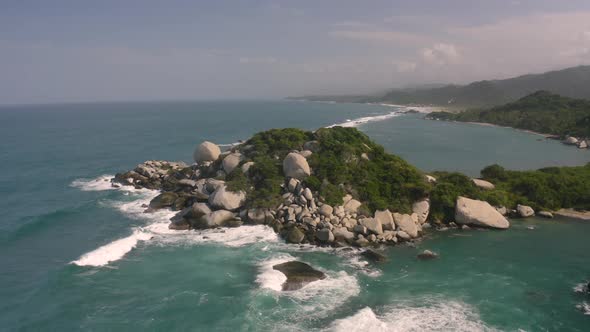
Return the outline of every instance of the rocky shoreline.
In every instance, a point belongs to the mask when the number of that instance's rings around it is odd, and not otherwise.
[[[125,185],[162,191],[146,208],[146,213],[165,208],[179,211],[171,220],[169,228],[175,230],[204,229],[223,227],[237,227],[243,225],[269,225],[289,243],[298,244],[304,243],[322,246],[348,246],[365,247],[383,244],[391,245],[418,240],[428,228],[444,229],[450,227],[464,228],[477,227],[497,229],[508,229],[510,224],[506,216],[530,217],[535,214],[532,208],[520,205],[512,212],[503,207],[493,207],[488,202],[458,196],[455,206],[455,221],[444,224],[430,217],[430,199],[426,196],[411,203],[411,211],[407,213],[385,209],[370,211],[358,197],[355,188],[339,184],[345,190],[340,204],[330,205],[322,195],[308,186],[305,179],[314,173],[306,159],[322,152],[317,141],[311,140],[302,145],[301,150],[290,150],[281,161],[283,182],[277,184],[280,188],[280,203],[271,207],[250,207],[247,190],[236,188],[232,181],[228,181],[230,175],[241,174],[250,178],[255,162],[250,159],[252,146],[245,143],[235,146],[224,152],[216,145],[210,142],[203,142],[195,150],[193,156],[195,163],[191,165],[180,162],[156,161],[152,160],[144,162],[131,171],[117,174],[112,181],[113,186]],[[473,179],[474,184],[482,190],[492,189],[494,185],[484,180]],[[437,183],[433,176],[423,174],[424,183]],[[357,159],[368,161],[371,157],[363,152]],[[541,216],[552,217],[549,212],[540,212]]]

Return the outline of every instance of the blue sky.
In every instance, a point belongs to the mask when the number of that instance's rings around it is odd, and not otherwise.
[[[162,1],[148,0],[54,1],[0,0],[0,104],[82,101],[235,98],[270,98],[315,93],[362,93],[409,85],[446,82],[460,83],[489,78],[500,78],[582,64],[590,64],[590,1],[506,0],[357,1],[339,0],[295,1]]]

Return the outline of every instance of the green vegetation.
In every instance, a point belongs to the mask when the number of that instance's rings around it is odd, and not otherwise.
[[[364,134],[353,128],[336,127],[328,129],[324,128],[313,133],[295,129],[273,130],[257,134],[240,147],[247,159],[255,162],[246,177],[239,167],[226,177],[230,190],[244,190],[248,192],[248,207],[276,207],[282,202],[281,186],[284,182],[282,160],[292,150],[302,150],[305,141],[316,140],[319,151],[307,158],[313,173],[304,180],[305,185],[318,194],[330,205],[342,205],[342,198],[347,191],[364,203],[365,214],[380,209],[388,209],[392,211],[406,213],[410,212],[412,203],[424,197],[431,197],[431,219],[447,223],[454,220],[456,198],[460,196],[487,201],[494,206],[505,206],[512,209],[518,204],[530,205],[537,210],[542,209],[555,210],[561,208],[590,209],[590,164],[579,167],[546,168],[535,171],[509,171],[495,164],[482,169],[482,178],[494,183],[496,188],[492,190],[479,189],[468,176],[458,173],[438,172],[432,173],[437,179],[435,186],[427,183],[422,173],[399,157],[386,153],[382,147],[374,143]]]
[[[590,210],[590,163],[585,166],[575,167],[556,167],[546,168],[534,171],[509,171],[498,165],[488,166],[481,171],[482,178],[495,184],[496,188],[492,190],[483,190],[474,185],[470,178],[458,173],[434,172],[438,182],[430,193],[431,207],[431,218],[445,222],[454,221],[454,214],[455,202],[458,196],[463,196],[488,202],[494,206],[503,206],[513,209],[519,204],[529,205],[536,210],[556,210],[562,208],[573,208],[583,210]]]
[[[430,114],[430,118],[468,122],[482,122],[522,129],[561,136],[570,135],[578,137],[590,137],[590,101],[564,97],[543,91],[538,91],[515,102],[501,106],[482,110],[471,110],[456,114],[442,112]]]
[[[311,132],[306,132],[302,130],[293,128],[287,128],[285,129],[273,129],[255,134],[246,144],[251,146],[249,156],[251,157],[267,155],[272,155],[282,159],[290,150],[301,149],[304,143],[312,139],[313,135]]]
[[[584,166],[572,167],[555,167],[545,168],[534,171],[509,171],[497,165],[488,166],[482,170],[482,176],[487,180],[496,184],[496,190],[500,190],[510,194],[508,196],[513,205],[517,203],[529,205],[536,209],[544,209],[555,210],[561,208],[573,208],[583,210],[590,210],[590,163]]]
[[[249,193],[249,206],[266,207],[280,204],[280,184],[285,180],[282,171],[282,162],[287,153],[293,150],[302,150],[305,142],[313,140],[318,142],[320,152],[312,154],[308,161],[314,173],[304,181],[311,189],[319,193],[329,205],[341,204],[346,189],[352,192],[357,198],[366,203],[371,210],[388,208],[395,211],[410,211],[412,202],[428,195],[431,186],[426,183],[422,173],[399,157],[385,153],[382,147],[374,143],[364,134],[353,128],[322,128],[314,133],[295,129],[275,129],[259,133],[243,144],[243,151],[247,158],[255,162],[249,173],[248,183],[244,183],[242,178],[230,175],[232,188],[253,188]]]

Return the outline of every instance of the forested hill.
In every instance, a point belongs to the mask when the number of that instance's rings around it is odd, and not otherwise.
[[[513,78],[500,80],[487,80],[475,82],[467,85],[448,85],[430,88],[395,89],[386,93],[376,94],[372,96],[319,96],[294,98],[320,101],[324,100],[354,102],[374,102],[398,104],[420,104],[445,106],[459,108],[487,107],[496,106],[515,101],[536,91],[543,90],[571,98],[590,99],[590,66],[579,66],[538,74],[530,74]]]
[[[537,132],[562,136],[569,135],[580,137],[590,137],[590,101],[565,97],[545,91],[539,91],[511,103],[486,109],[476,109],[454,114],[443,112],[433,113],[428,117],[436,119],[469,122],[482,122],[522,129],[531,130]]]

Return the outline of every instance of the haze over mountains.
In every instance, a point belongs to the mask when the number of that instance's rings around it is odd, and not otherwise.
[[[394,89],[384,94],[366,95],[317,96],[289,97],[291,99],[319,101],[356,102],[373,102],[399,104],[425,104],[463,108],[486,107],[500,105],[517,100],[536,91],[543,90],[571,98],[590,99],[590,66],[579,66],[538,74],[530,74],[508,79],[498,80],[486,80],[474,82],[466,85],[455,85],[451,84],[439,87],[423,87],[400,89]]]

